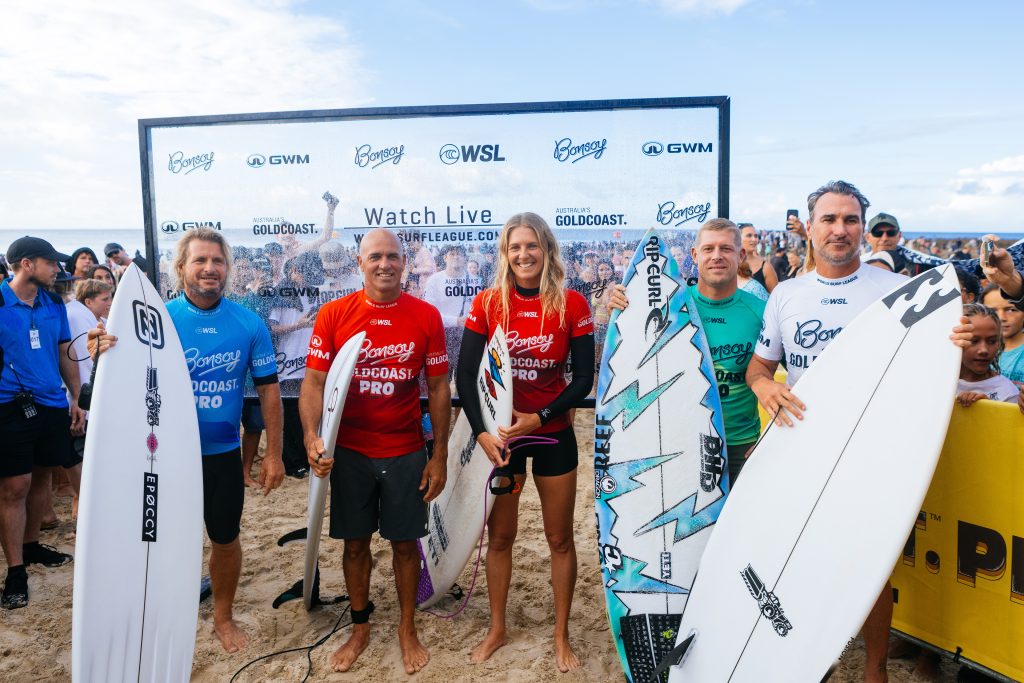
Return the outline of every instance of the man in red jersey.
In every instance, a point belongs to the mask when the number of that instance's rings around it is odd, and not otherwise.
[[[299,399],[299,407],[309,463],[317,477],[331,476],[331,537],[344,539],[343,569],[350,599],[353,626],[351,637],[330,657],[333,670],[348,671],[369,642],[369,587],[371,566],[370,539],[375,530],[391,542],[396,585],[400,606],[399,641],[407,674],[417,673],[429,660],[429,651],[419,642],[414,621],[420,561],[417,539],[427,534],[427,503],[440,495],[446,481],[447,440],[436,439],[432,457],[428,459],[422,435],[418,377],[426,369],[430,415],[436,434],[448,435],[451,405],[444,331],[440,314],[434,306],[402,292],[401,277],[407,261],[397,237],[385,229],[373,229],[362,240],[357,264],[364,278],[364,289],[324,305],[316,318]],[[366,333],[348,393],[336,444],[326,444],[317,436],[327,373],[338,349],[360,330]]]

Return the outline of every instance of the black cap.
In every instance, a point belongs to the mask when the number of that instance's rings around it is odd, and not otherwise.
[[[895,228],[899,233],[900,229],[898,221],[895,217],[890,214],[884,213],[879,213],[870,220],[868,224],[868,230],[869,232],[879,225],[888,225]]]
[[[69,260],[70,256],[57,252],[49,242],[41,238],[25,236],[13,241],[8,248],[6,256],[9,263],[16,263],[25,258],[44,258],[50,260],[65,262]]]
[[[79,280],[80,278],[79,276],[71,274],[61,266],[57,276],[55,282],[69,282]]]
[[[106,257],[109,257],[111,253],[121,250],[123,250],[123,248],[120,244],[111,242],[105,245],[103,252]]]

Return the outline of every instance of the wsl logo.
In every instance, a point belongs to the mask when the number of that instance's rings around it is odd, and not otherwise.
[[[771,622],[776,633],[782,637],[786,637],[793,627],[791,623],[786,617],[779,600],[775,594],[767,589],[763,582],[749,564],[740,573],[750,593],[758,603],[761,615]]]
[[[439,158],[445,165],[452,165],[461,162],[465,163],[486,162],[503,162],[507,159],[500,154],[500,144],[464,145],[459,146],[449,143],[441,147],[439,151]]]
[[[256,153],[248,156],[246,163],[251,168],[261,168],[267,165],[285,165],[310,164],[309,154],[274,154],[267,156]]]

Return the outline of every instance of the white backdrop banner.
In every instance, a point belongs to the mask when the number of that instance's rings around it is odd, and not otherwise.
[[[171,262],[176,242],[191,229],[205,226],[221,231],[233,249],[236,265],[228,295],[262,315],[273,333],[281,378],[286,396],[296,396],[313,319],[320,305],[362,287],[355,260],[360,239],[372,227],[394,229],[406,246],[409,260],[404,279],[406,291],[434,303],[442,312],[454,361],[465,314],[474,295],[490,283],[496,240],[507,217],[529,210],[544,216],[558,236],[569,272],[567,285],[590,297],[600,327],[607,284],[619,278],[644,230],[655,225],[678,243],[675,253],[683,270],[695,275],[688,253],[692,234],[707,218],[728,214],[728,101],[727,97],[616,101],[457,106],[283,113],[145,120],[139,121],[147,247],[165,297],[176,294]]]

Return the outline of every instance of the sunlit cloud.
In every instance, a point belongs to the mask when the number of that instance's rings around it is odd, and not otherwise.
[[[348,107],[370,103],[365,85],[373,75],[362,65],[362,55],[343,25],[331,18],[298,14],[301,4],[288,0],[239,0],[156,2],[49,0],[44,3],[5,3],[0,38],[0,146],[5,152],[4,212],[0,216],[0,227],[64,226],[129,227],[141,224],[137,122],[138,118]],[[49,196],[36,195],[43,188]]]

